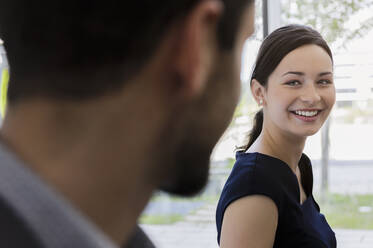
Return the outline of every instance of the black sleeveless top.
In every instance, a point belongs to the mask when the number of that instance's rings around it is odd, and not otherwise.
[[[336,248],[336,243],[335,235],[324,217],[320,212],[320,208],[312,196],[313,178],[311,163],[308,157],[303,154],[299,163],[302,185],[308,198],[300,205],[300,192],[297,177],[286,163],[276,158],[259,153],[250,153],[238,152],[236,155],[236,162],[230,175],[224,187],[218,203],[216,214],[216,220],[218,235],[218,243],[220,243],[220,236],[224,213],[229,204],[242,197],[253,195],[264,195],[273,200],[277,207],[278,211],[278,222],[273,248]]]

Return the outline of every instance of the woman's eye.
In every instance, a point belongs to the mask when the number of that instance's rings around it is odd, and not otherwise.
[[[285,83],[286,85],[293,86],[297,86],[301,84],[300,82],[295,80],[296,81],[290,81]]]
[[[323,79],[325,80],[320,80],[319,79],[318,84],[323,85],[328,85],[333,83],[329,80]]]

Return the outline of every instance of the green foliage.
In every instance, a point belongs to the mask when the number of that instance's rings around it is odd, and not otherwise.
[[[245,116],[247,115],[249,111],[255,111],[256,107],[256,105],[250,95],[249,90],[244,90],[245,93],[241,98],[236,108],[233,119],[234,120],[239,117]]]
[[[320,205],[321,211],[325,216],[329,224],[334,228],[361,229],[373,229],[373,195],[365,194],[367,195],[351,195],[333,194],[329,194],[327,198],[329,200],[325,203]],[[365,212],[361,211],[361,207],[370,207],[372,208],[370,212]]]
[[[333,43],[340,39],[340,46],[345,46],[350,41],[356,38],[362,37],[373,28],[373,16],[369,17],[353,29],[346,27],[346,25],[354,15],[358,14],[361,11],[373,6],[373,0],[338,0],[334,1],[326,0],[282,0],[283,17],[285,23],[298,23],[312,26],[313,27],[320,32],[329,43]]]
[[[236,160],[232,158],[228,158],[230,159],[227,159],[227,163],[226,168],[231,170],[232,169],[234,165]]]
[[[185,218],[181,215],[177,215],[175,214],[173,215],[142,215],[139,220],[139,223],[142,224],[165,225],[172,224],[182,221]]]

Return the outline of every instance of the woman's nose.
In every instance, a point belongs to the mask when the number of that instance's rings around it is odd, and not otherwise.
[[[312,104],[317,102],[321,100],[320,94],[319,93],[314,83],[309,82],[304,88],[302,94],[300,98],[303,102],[308,102],[306,103]]]

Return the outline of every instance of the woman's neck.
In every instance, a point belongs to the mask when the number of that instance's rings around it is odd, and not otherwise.
[[[253,144],[248,150],[248,152],[257,152],[265,154],[279,159],[287,163],[294,172],[295,173],[305,145],[306,137],[296,137],[292,135],[287,134],[282,131],[271,128],[272,129],[266,128],[264,125],[262,132]]]

